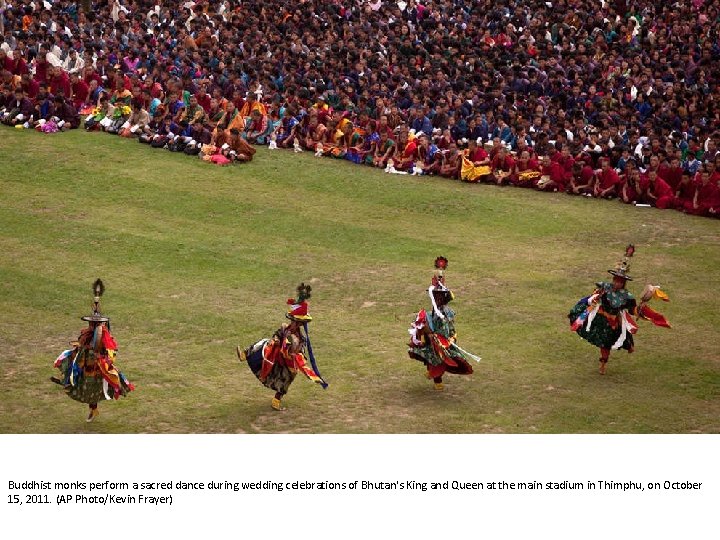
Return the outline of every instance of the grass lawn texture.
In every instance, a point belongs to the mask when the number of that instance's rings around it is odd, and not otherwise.
[[[720,221],[566,195],[461,183],[441,178],[399,176],[306,153],[260,149],[251,164],[223,168],[105,134],[78,131],[51,136],[2,127],[0,141],[0,433],[405,433],[720,433]],[[567,311],[608,273],[630,242],[637,244],[629,288],[637,297],[646,282],[662,285],[672,301],[651,303],[674,325],[670,331],[640,320],[635,353],[613,352],[606,377],[598,374],[599,351],[568,330]],[[91,308],[91,282],[101,276],[107,288],[102,304],[119,345],[117,365],[138,388],[126,398],[100,404],[101,416],[86,425],[87,406],[69,399],[50,380],[53,359],[78,335]],[[270,410],[271,394],[236,357],[234,349],[270,335],[284,321],[285,303],[301,281],[312,284],[310,336],[321,372],[331,385],[326,391],[299,374],[285,400],[287,412]],[[445,392],[435,392],[422,364],[407,357],[408,328],[418,309],[430,307],[426,291],[437,255],[448,257],[447,284],[453,289],[459,345],[483,358],[471,377],[447,375]]]

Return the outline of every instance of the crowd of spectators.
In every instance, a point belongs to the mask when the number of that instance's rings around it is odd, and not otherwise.
[[[221,163],[250,160],[257,144],[300,149],[398,172],[436,175],[607,198],[712,216],[720,214],[720,0],[666,2],[645,0],[360,0],[238,1],[121,0],[95,2],[87,12],[70,0],[0,0],[0,121],[10,125],[53,131],[85,126]]]

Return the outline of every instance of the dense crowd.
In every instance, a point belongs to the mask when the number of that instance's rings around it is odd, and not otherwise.
[[[402,173],[427,174],[607,198],[713,216],[720,214],[720,35],[720,0],[694,0],[674,3],[644,0],[423,0],[187,1],[96,1],[88,12],[70,0],[0,0],[2,41],[0,45],[0,119],[3,123],[48,132],[83,127],[133,138],[156,147],[198,155],[211,162],[250,161],[257,145],[292,147]]]

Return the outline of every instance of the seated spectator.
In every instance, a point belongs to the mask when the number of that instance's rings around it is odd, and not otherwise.
[[[527,188],[536,187],[542,175],[541,165],[536,158],[530,156],[530,149],[525,149],[520,153],[520,157],[515,162],[514,167],[509,180],[511,185],[518,187],[523,187]]]
[[[72,129],[77,129],[80,125],[80,117],[76,108],[60,94],[54,97],[54,112],[53,119],[57,125],[58,129],[65,131]]]
[[[246,124],[244,132],[244,138],[251,144],[265,144],[266,140],[269,135],[268,127],[269,129],[268,117],[258,108],[251,110],[250,119]]]
[[[661,209],[673,208],[675,198],[671,187],[661,178],[657,174],[656,170],[650,170],[648,173],[648,185],[646,195],[646,199],[654,206]]]
[[[717,184],[710,183],[710,173],[706,170],[702,170],[700,181],[696,183],[694,196],[692,202],[684,207],[685,211],[690,214],[700,216],[716,216],[720,211],[720,190]]]
[[[672,157],[668,166],[664,167],[661,166],[657,174],[669,185],[674,192],[676,192],[680,184],[683,172],[683,170],[680,164],[680,159],[677,157]]]
[[[70,49],[69,52],[62,65],[62,69],[72,77],[73,74],[81,74],[85,66],[85,62],[79,55],[76,49]]]
[[[561,163],[557,160],[553,160],[547,156],[542,157],[542,175],[536,184],[536,188],[541,191],[561,192],[566,190],[569,179]]]
[[[388,160],[394,153],[394,139],[390,136],[392,132],[384,131],[379,134],[379,140],[374,144],[373,159],[373,166],[385,169]],[[441,160],[441,156],[436,152],[433,160],[436,164],[435,168],[439,175]]]
[[[395,169],[399,171],[409,172],[412,170],[414,163],[417,158],[417,140],[414,133],[410,133],[402,130],[396,140],[395,151],[393,156]],[[459,157],[458,159],[458,166],[459,164]]]
[[[54,114],[55,107],[54,104],[54,96],[49,91],[47,83],[41,83],[39,87],[38,93],[35,100],[35,104],[32,115],[34,119],[34,128],[39,125],[41,120],[47,121],[51,119]]]
[[[132,113],[120,131],[119,135],[123,137],[130,138],[139,137],[150,123],[150,115],[141,102],[137,101],[132,104]]]
[[[196,124],[202,124],[205,119],[205,111],[199,104],[196,97],[193,95],[190,96],[188,105],[180,109],[177,115],[177,122],[180,123],[185,122],[189,125],[192,126]]]
[[[276,132],[276,141],[278,146],[286,148],[293,146],[295,141],[296,136],[299,129],[299,123],[294,113],[294,109],[289,107],[284,110],[283,118],[280,124],[279,128]]]
[[[230,130],[230,134],[226,143],[222,145],[223,150],[222,152],[225,157],[232,162],[246,162],[251,161],[253,156],[257,151],[243,139],[239,130],[234,128]],[[259,114],[259,110],[255,110],[255,112]]]
[[[441,159],[438,147],[432,142],[430,137],[423,136],[419,138],[420,143],[417,150],[418,160],[422,163],[422,167],[423,174],[430,175],[440,174]],[[379,136],[379,143],[382,143],[382,136]],[[391,140],[389,144],[393,144]]]
[[[585,157],[581,156],[573,165],[572,172],[567,185],[567,193],[578,195],[592,195],[595,181],[595,172],[591,166],[585,161]],[[627,174],[628,168],[634,168],[634,162],[628,162],[625,169]]]
[[[67,73],[60,67],[50,67],[48,74],[48,78],[47,82],[50,90],[54,95],[62,95],[63,97],[70,98],[72,91],[70,79]]]
[[[21,77],[20,84],[24,91],[26,96],[32,101],[34,102],[39,92],[40,83],[33,79],[29,73],[24,73]]]
[[[486,151],[478,144],[476,140],[469,140],[468,147],[463,153],[460,179],[467,182],[473,182],[484,181],[490,178],[492,171],[490,165],[490,159]]]
[[[596,172],[596,179],[593,191],[593,196],[600,198],[607,198],[609,199],[617,197],[618,191],[619,178],[617,172],[610,167],[610,163],[608,158],[602,158],[600,161],[601,169]]]
[[[8,85],[3,85],[0,94],[0,120],[6,109],[10,105],[14,98],[14,93],[12,88]]]
[[[500,147],[495,156],[491,161],[490,165],[492,172],[492,180],[498,185],[507,184],[514,168],[514,160],[505,147]]]
[[[109,98],[104,94],[100,99],[98,106],[93,109],[89,116],[85,118],[85,127],[86,131],[90,131],[102,129],[101,122],[108,118],[112,118],[114,111],[114,107],[109,102]]]
[[[443,152],[440,167],[440,175],[449,178],[458,178],[459,176],[461,164],[461,156],[455,143],[454,142],[450,144],[448,149]]]
[[[648,182],[647,177],[642,177],[639,170],[635,167],[634,162],[629,161],[625,167],[625,171],[620,180],[619,197],[621,201],[627,204],[635,204],[639,202],[644,203],[647,199],[647,194]]]
[[[70,75],[71,89],[71,93],[67,97],[72,100],[72,104],[76,109],[79,112],[92,105],[90,98],[90,87],[84,81],[76,71]]]
[[[683,171],[680,182],[675,193],[674,203],[673,205],[675,209],[685,211],[693,205],[696,186],[691,177],[690,172]]]
[[[115,88],[110,98],[110,104],[116,107],[122,105],[130,106],[132,99],[132,94],[125,86],[123,80],[116,82]]]
[[[263,103],[257,100],[257,95],[253,92],[247,92],[246,94],[245,101],[240,110],[240,113],[243,118],[251,117],[253,112],[257,111],[261,117],[267,117],[267,110]]]
[[[33,113],[33,104],[25,95],[24,91],[19,85],[14,91],[14,99],[6,103],[4,111],[0,119],[3,124],[11,126],[22,125],[30,121]]]
[[[241,132],[245,129],[245,120],[239,112],[233,101],[226,101],[224,108],[224,113],[218,121],[218,126],[222,125],[224,130],[237,129]]]

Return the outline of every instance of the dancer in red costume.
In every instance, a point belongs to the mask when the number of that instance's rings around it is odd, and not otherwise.
[[[238,346],[236,352],[241,362],[246,362],[254,374],[263,385],[276,391],[271,403],[272,408],[279,411],[285,409],[281,402],[299,371],[311,380],[326,388],[327,384],[322,378],[317,368],[310,343],[307,325],[312,319],[308,312],[307,301],[311,295],[311,287],[303,283],[298,288],[297,299],[288,299],[290,308],[286,315],[290,322],[281,326],[272,337],[263,339],[244,349]]]
[[[455,312],[446,305],[454,298],[451,291],[446,287],[444,275],[448,262],[445,257],[438,257],[435,262],[436,272],[428,291],[432,306],[432,310],[428,313],[425,309],[419,312],[409,331],[411,338],[408,351],[410,358],[423,362],[427,370],[427,377],[433,380],[436,390],[440,391],[444,389],[442,376],[447,372],[453,374],[468,375],[473,373],[473,369],[469,362],[471,359],[479,362],[480,358],[464,350],[457,345],[457,339],[454,323]]]

